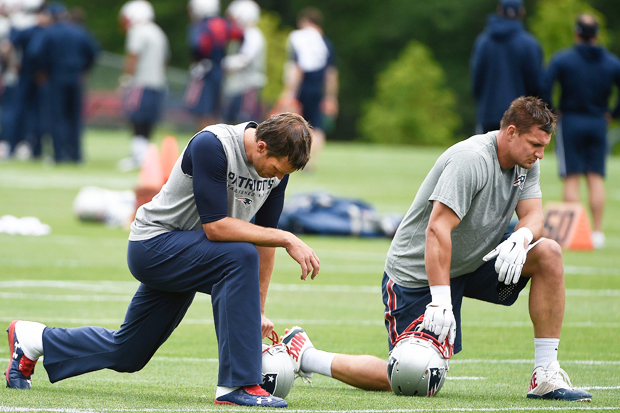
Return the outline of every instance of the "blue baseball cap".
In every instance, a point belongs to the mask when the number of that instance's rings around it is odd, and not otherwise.
[[[47,8],[49,13],[53,16],[58,16],[67,12],[68,10],[66,6],[63,2],[58,1],[54,1],[56,2],[49,3]]]
[[[524,7],[522,0],[499,0],[499,5],[501,8],[505,17],[513,18],[518,18],[520,14],[520,9]]]

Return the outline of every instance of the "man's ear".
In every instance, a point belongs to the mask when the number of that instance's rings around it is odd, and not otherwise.
[[[257,151],[262,154],[264,152],[267,150],[267,145],[265,141],[259,140],[256,145]]]
[[[518,133],[515,125],[509,125],[507,129],[507,136],[509,141],[511,141],[518,136]]]

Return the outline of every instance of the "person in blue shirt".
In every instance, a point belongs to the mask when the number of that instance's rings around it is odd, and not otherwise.
[[[49,131],[49,121],[46,117],[45,104],[49,91],[36,76],[36,65],[29,50],[32,41],[46,31],[51,22],[51,17],[45,4],[42,0],[31,2],[23,11],[26,17],[22,23],[11,28],[9,39],[11,46],[20,57],[19,66],[19,76],[14,104],[15,111],[11,133],[8,138],[10,145],[10,155],[22,160],[41,157],[41,140],[44,134]]]
[[[612,119],[620,117],[620,98],[612,111],[609,107],[609,101],[614,85],[620,89],[620,59],[598,44],[599,23],[594,16],[585,14],[578,17],[575,27],[575,44],[572,48],[558,52],[553,56],[545,73],[542,83],[542,96],[551,105],[554,85],[557,81],[562,89],[558,108],[561,115],[558,131],[556,135],[556,149],[560,175],[564,183],[564,202],[579,202],[579,180],[581,175],[585,175],[589,190],[589,200],[593,223],[592,239],[595,248],[603,248],[605,241],[602,226],[605,198],[604,185],[608,122]]]
[[[500,129],[501,118],[513,100],[521,96],[539,96],[539,84],[542,74],[542,66],[543,56],[541,47],[535,37],[525,30],[522,22],[525,12],[522,0],[500,0],[496,14],[490,15],[484,32],[479,35],[474,44],[470,64],[470,72],[473,92],[477,105],[477,118],[476,133],[484,133]]]
[[[82,126],[82,93],[84,74],[93,67],[98,50],[98,45],[88,32],[80,26],[69,21],[69,15],[65,6],[60,3],[49,5],[54,24],[34,40],[28,52],[31,56],[39,72],[43,74],[48,81],[50,93],[54,101],[49,102],[48,109],[52,117],[51,132],[54,149],[54,158],[56,162],[80,162],[82,158],[81,140]]]
[[[220,119],[220,105],[223,76],[222,61],[226,55],[226,48],[231,40],[243,40],[243,29],[219,16],[220,10],[219,0],[189,0],[188,9],[192,22],[188,34],[188,41],[192,62],[190,69],[190,81],[184,96],[185,106],[197,121],[197,127],[201,129],[209,125],[217,123]]]
[[[10,157],[11,145],[13,141],[17,111],[17,95],[18,73],[19,69],[17,55],[14,50],[9,39],[9,35],[11,30],[10,9],[6,4],[0,4],[0,113],[0,160],[8,159]]]

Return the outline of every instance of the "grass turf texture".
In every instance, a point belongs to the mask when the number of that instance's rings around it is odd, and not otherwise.
[[[593,403],[583,404],[528,400],[525,395],[533,364],[532,330],[527,309],[527,291],[510,309],[467,299],[463,306],[464,351],[454,357],[447,382],[435,399],[397,397],[390,393],[364,392],[316,374],[313,387],[298,381],[287,398],[291,410],[360,410],[514,411],[581,410],[620,411],[620,355],[617,344],[620,333],[620,274],[618,254],[620,239],[620,159],[612,158],[608,164],[606,225],[607,245],[602,251],[584,252],[565,251],[567,306],[559,356],[575,385],[586,388],[593,394]],[[81,187],[93,185],[116,190],[131,189],[137,184],[137,173],[116,172],[115,163],[128,152],[128,133],[88,130],[85,140],[86,162],[81,165],[51,165],[39,162],[8,162],[0,164],[0,215],[35,216],[52,227],[52,235],[40,237],[0,235],[0,323],[5,327],[15,318],[40,321],[52,326],[98,325],[118,329],[136,285],[125,264],[127,230],[79,222],[72,213],[72,202]],[[178,411],[228,410],[232,407],[213,405],[217,373],[217,346],[208,296],[198,296],[181,325],[142,371],[128,375],[103,370],[50,385],[42,364],[35,369],[32,391],[0,389],[0,412],[13,411]],[[321,257],[321,272],[315,281],[301,282],[299,266],[280,249],[267,304],[267,312],[280,334],[295,323],[304,327],[317,348],[338,352],[371,354],[387,359],[387,348],[380,289],[380,282],[389,240],[307,236],[303,238]],[[421,182],[442,150],[435,148],[392,147],[329,143],[315,172],[292,174],[288,194],[320,190],[368,200],[382,212],[406,212]],[[549,152],[542,162],[542,186],[545,201],[558,201],[562,195],[554,156]],[[3,373],[10,356],[5,337],[0,345],[0,367]],[[182,147],[190,136],[176,136]]]

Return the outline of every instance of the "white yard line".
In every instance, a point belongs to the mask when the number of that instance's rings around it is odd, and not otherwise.
[[[55,288],[64,290],[89,291],[96,292],[99,294],[104,292],[111,293],[120,293],[133,294],[139,283],[136,281],[94,281],[83,280],[69,281],[47,280],[6,280],[0,282],[0,291],[5,292],[9,289],[29,288],[27,289],[40,288],[50,289]],[[375,286],[354,285],[331,285],[304,283],[300,283],[291,284],[273,283],[269,286],[270,292],[338,293],[371,294],[381,294],[381,289],[379,285]],[[616,297],[620,296],[620,289],[566,289],[566,296],[572,296],[585,297],[589,296],[598,297]]]
[[[392,409],[341,410],[333,410],[287,409],[286,412],[293,413],[371,413],[440,412],[508,412],[531,411],[601,411],[619,410],[617,406],[586,406],[581,405],[575,406],[516,407],[496,408],[446,408]],[[91,409],[53,408],[40,408],[0,406],[0,412],[6,413],[17,412],[29,413],[34,412],[67,413],[93,413],[97,412],[150,413],[189,412],[209,412],[238,411],[249,412],[248,408],[228,408],[224,410],[216,408],[192,409],[128,409],[111,408]],[[261,409],[260,412],[281,412],[281,409]]]

